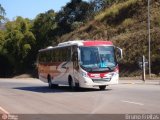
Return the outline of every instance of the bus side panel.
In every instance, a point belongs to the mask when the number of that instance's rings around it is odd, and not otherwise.
[[[48,82],[47,77],[47,71],[48,67],[47,66],[43,64],[39,64],[38,67],[38,72],[39,76],[38,74],[40,80],[44,82]]]
[[[54,62],[56,63],[46,64],[39,64],[38,67],[39,79],[43,81],[44,82],[48,82],[48,77],[52,78],[51,79],[51,80],[57,77],[60,73],[57,69],[57,67],[58,67],[60,63],[58,62]]]
[[[56,67],[57,74],[58,73],[60,73],[56,75],[54,74],[53,73],[53,78],[52,82],[55,84],[59,84],[68,85],[68,77],[71,73],[72,74],[73,69],[72,68],[72,62],[62,62],[61,64]]]

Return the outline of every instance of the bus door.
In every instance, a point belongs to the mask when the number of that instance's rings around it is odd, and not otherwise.
[[[75,82],[75,83],[79,83],[78,78],[79,80],[78,72],[79,68],[78,55],[78,46],[73,46],[73,50],[72,48],[73,52],[72,56],[73,66],[73,77],[75,78],[73,78]]]

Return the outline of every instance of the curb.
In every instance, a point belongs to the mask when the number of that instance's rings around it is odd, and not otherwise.
[[[148,85],[160,85],[160,80],[153,80],[147,81],[143,81],[131,80],[133,81],[129,80],[121,80],[120,79],[119,84],[135,84]]]

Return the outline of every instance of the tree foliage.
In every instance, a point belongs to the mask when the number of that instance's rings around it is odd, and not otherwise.
[[[93,12],[94,14],[99,12],[105,9],[106,8],[107,8],[116,3],[127,1],[128,0],[90,0],[90,5],[92,6]]]
[[[46,13],[42,13],[38,15],[34,21],[33,30],[33,32],[35,36],[37,41],[36,43],[37,47],[36,45],[36,50],[43,48],[51,44],[54,39],[54,31],[56,27],[56,24],[55,19],[56,13],[52,10],[47,11]]]
[[[8,57],[11,61],[14,66],[14,67],[17,71],[18,69],[21,70],[23,68],[24,62],[32,48],[35,44],[35,38],[32,32],[31,31],[31,27],[30,23],[28,19],[24,19],[21,17],[17,17],[17,19],[16,20],[12,22],[8,22],[6,25],[6,33],[4,45],[4,52]]]
[[[106,0],[91,0],[90,3],[93,9],[94,13],[96,13],[100,11],[105,8],[106,4]]]
[[[5,18],[6,17],[4,17],[6,13],[5,14],[5,9],[3,8],[1,4],[0,5],[0,25]]]
[[[89,17],[90,15],[90,13],[92,9],[90,4],[87,2],[80,0],[71,0],[71,2],[69,2],[57,13],[56,20],[59,26],[63,28],[65,28],[66,32],[68,32],[72,30],[71,27],[72,29],[72,24],[75,22],[84,22],[91,17]]]

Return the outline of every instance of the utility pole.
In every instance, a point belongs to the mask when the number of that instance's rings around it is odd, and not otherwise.
[[[151,37],[150,32],[151,34],[150,29],[150,1],[152,0],[148,0],[148,48],[149,46],[148,51],[148,60],[149,64],[148,62],[149,66],[149,78],[151,78],[151,47],[150,43],[151,41]]]
[[[142,80],[145,81],[146,77],[146,72],[145,74],[146,69],[145,71],[146,66],[146,62],[145,57],[143,54],[142,61]]]

